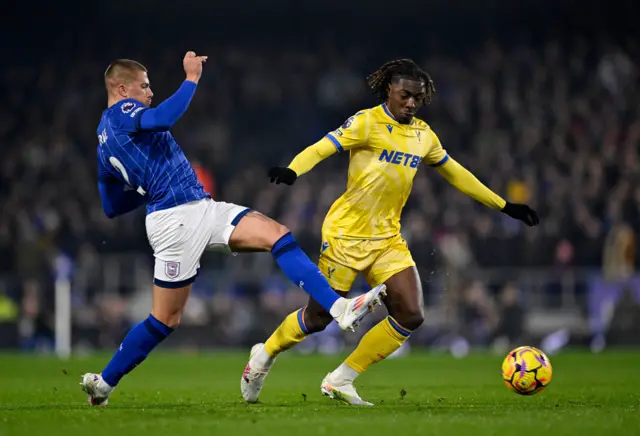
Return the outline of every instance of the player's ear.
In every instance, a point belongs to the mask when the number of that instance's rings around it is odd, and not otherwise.
[[[128,98],[128,92],[127,88],[125,84],[119,84],[117,87],[117,94],[124,98]]]

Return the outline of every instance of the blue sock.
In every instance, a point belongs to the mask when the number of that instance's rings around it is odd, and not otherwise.
[[[328,312],[332,306],[340,297],[331,287],[326,279],[318,268],[300,248],[291,233],[287,233],[273,245],[271,252],[277,263],[288,278],[295,284],[304,290]]]
[[[174,330],[160,322],[150,314],[147,319],[135,326],[127,335],[114,355],[101,374],[105,382],[114,388],[123,376],[128,373],[145,360],[148,354]]]

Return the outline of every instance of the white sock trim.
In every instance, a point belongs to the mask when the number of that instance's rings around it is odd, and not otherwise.
[[[345,383],[352,383],[360,375],[357,371],[346,364],[347,363],[343,363],[332,373],[332,377],[337,381]]]
[[[264,368],[268,368],[272,365],[275,360],[275,357],[270,356],[267,352],[264,346],[254,355],[255,363],[258,367]]]

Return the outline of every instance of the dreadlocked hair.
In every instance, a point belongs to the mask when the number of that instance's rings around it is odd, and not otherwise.
[[[388,94],[388,89],[393,80],[401,78],[410,79],[425,82],[426,92],[425,104],[431,103],[432,94],[435,93],[435,87],[428,73],[423,70],[411,59],[401,59],[391,61],[386,63],[366,78],[367,85],[370,89],[378,98],[381,103],[387,102]]]

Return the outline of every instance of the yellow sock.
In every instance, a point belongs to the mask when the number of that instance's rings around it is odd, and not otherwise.
[[[304,321],[304,312],[307,308],[305,307],[288,315],[285,319],[269,338],[265,343],[265,350],[271,357],[275,357],[280,353],[294,346],[306,338],[308,334]]]
[[[409,338],[411,331],[399,325],[392,317],[388,316],[363,336],[357,347],[345,361],[347,365],[359,373],[365,372],[369,366],[386,358],[395,351]]]

